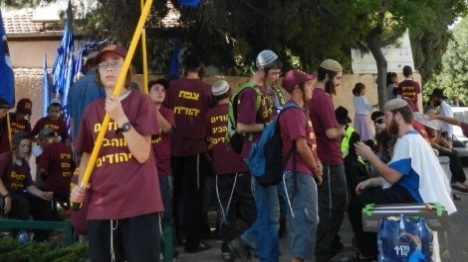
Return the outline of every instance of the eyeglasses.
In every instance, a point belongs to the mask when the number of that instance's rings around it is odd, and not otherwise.
[[[271,72],[272,75],[276,77],[277,77],[281,76],[283,72],[281,71],[277,72]]]
[[[376,124],[383,124],[384,123],[384,119],[382,118],[378,118],[380,119],[377,119],[373,122]]]
[[[118,68],[122,66],[123,64],[123,62],[118,60],[112,60],[114,61],[106,62],[102,62],[98,64],[99,69],[107,69],[109,67],[114,68]]]

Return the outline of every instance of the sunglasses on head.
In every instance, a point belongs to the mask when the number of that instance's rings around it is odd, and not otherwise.
[[[384,123],[384,119],[382,118],[378,118],[380,119],[376,119],[374,122],[374,123],[379,124],[383,124]]]

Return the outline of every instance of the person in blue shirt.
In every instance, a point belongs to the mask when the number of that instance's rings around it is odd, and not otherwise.
[[[67,101],[67,106],[70,117],[71,140],[75,141],[78,133],[79,127],[82,117],[82,115],[87,106],[93,101],[105,95],[104,89],[95,82],[96,78],[96,68],[93,60],[97,53],[98,52],[92,52],[86,59],[86,75],[73,84],[70,88]]]

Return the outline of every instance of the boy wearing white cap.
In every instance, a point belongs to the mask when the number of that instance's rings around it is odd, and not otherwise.
[[[207,113],[206,130],[209,151],[212,156],[212,163],[216,178],[216,194],[219,205],[219,211],[221,219],[221,230],[223,233],[223,243],[221,247],[223,261],[232,261],[235,259],[227,244],[236,237],[236,218],[240,215],[249,226],[255,221],[256,215],[256,207],[251,188],[251,177],[246,164],[242,157],[229,148],[231,144],[226,141],[226,124],[228,112],[229,100],[231,91],[228,83],[222,79],[213,84],[212,89],[213,98],[217,101],[217,105]]]

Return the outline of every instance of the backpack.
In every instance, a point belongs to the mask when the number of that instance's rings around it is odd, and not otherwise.
[[[255,83],[249,81],[238,87],[235,93],[230,100],[228,112],[227,127],[226,138],[229,142],[232,148],[236,153],[240,154],[242,150],[244,140],[246,135],[247,135],[250,140],[253,140],[253,133],[246,134],[242,134],[237,132],[237,118],[238,114],[237,109],[238,103],[237,99],[239,94],[243,91],[248,88],[252,88],[256,93],[255,106],[255,111],[257,112],[261,106],[263,95],[260,91],[258,87]]]
[[[253,144],[249,154],[248,163],[249,170],[252,176],[256,178],[258,183],[264,187],[269,186],[277,185],[283,180],[283,176],[286,164],[294,151],[295,151],[295,143],[293,143],[291,148],[283,159],[282,154],[282,141],[278,122],[280,117],[283,112],[291,108],[296,108],[300,109],[298,106],[292,103],[287,103],[280,112],[274,119],[271,124],[267,125],[263,131],[260,139]]]

